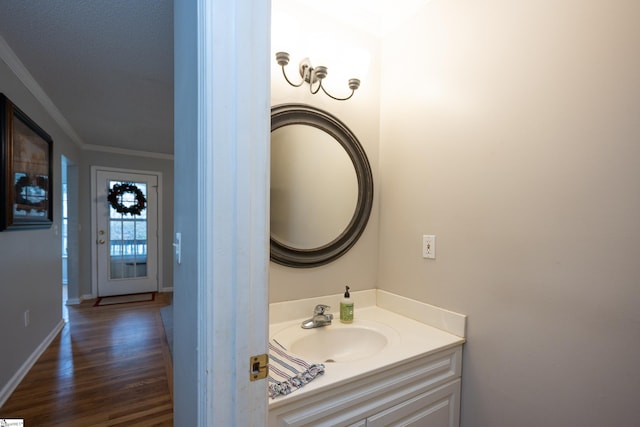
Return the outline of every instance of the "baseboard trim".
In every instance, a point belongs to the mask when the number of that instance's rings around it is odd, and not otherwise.
[[[169,292],[173,292],[173,287],[162,287],[164,288],[160,288],[159,291],[161,293]]]
[[[54,339],[63,328],[65,324],[64,320],[60,320],[60,321],[27,359],[4,387],[0,391],[0,407],[2,407],[21,382],[39,358],[48,347]]]

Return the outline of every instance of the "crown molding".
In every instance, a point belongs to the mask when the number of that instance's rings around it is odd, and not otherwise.
[[[121,155],[143,157],[149,158],[153,158],[165,160],[174,160],[174,155],[170,154],[151,152],[121,148],[98,145],[84,144],[82,145],[83,150],[91,151],[95,151]]]
[[[173,154],[167,154],[134,150],[104,146],[85,144],[42,88],[33,77],[8,44],[4,38],[0,35],[0,59],[2,59],[18,78],[72,141],[80,148],[84,150],[98,151],[115,154],[170,160],[174,159]]]
[[[0,57],[49,114],[60,127],[75,144],[81,148],[85,145],[72,127],[45,92],[33,77],[8,44],[4,38],[0,35]]]

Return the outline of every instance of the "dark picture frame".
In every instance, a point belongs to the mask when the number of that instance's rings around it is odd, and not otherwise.
[[[4,95],[0,93],[0,230],[50,228],[53,222],[53,176],[52,172],[53,142],[50,136]]]

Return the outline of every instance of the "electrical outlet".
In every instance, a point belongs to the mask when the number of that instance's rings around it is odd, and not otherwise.
[[[423,258],[431,259],[435,259],[436,241],[436,235],[423,235],[422,254]]]
[[[24,313],[24,326],[27,327],[29,326],[30,322],[30,312],[27,308]]]

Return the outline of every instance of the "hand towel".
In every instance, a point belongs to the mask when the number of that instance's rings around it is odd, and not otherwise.
[[[268,387],[269,397],[274,398],[280,395],[286,395],[300,388],[318,376],[324,373],[324,364],[312,364],[301,359],[293,355],[279,346],[269,342],[269,366]]]

